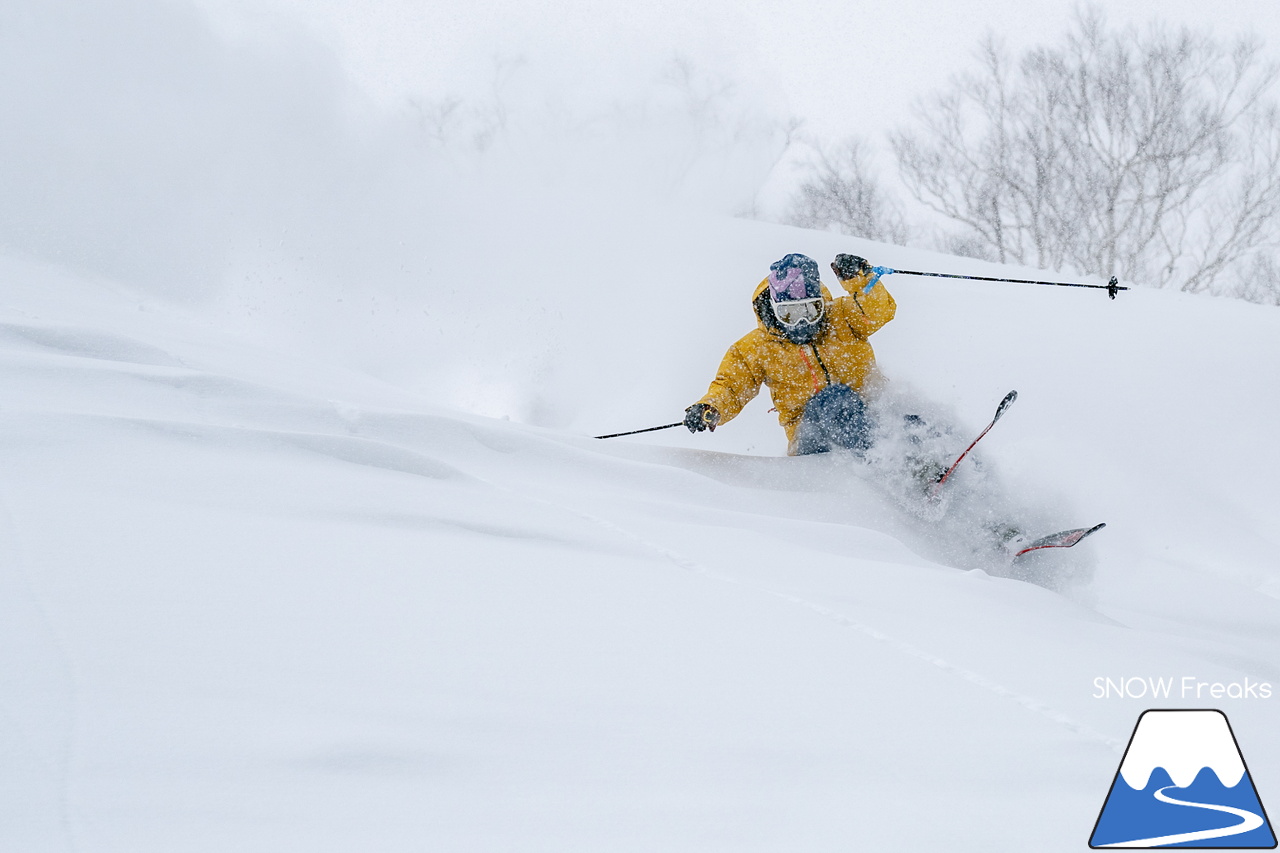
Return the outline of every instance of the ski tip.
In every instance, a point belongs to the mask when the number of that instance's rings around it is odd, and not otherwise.
[[[1068,548],[1072,547],[1099,530],[1106,527],[1106,523],[1100,523],[1091,527],[1066,530],[1040,538],[1015,553],[1012,558],[1016,559],[1032,552],[1049,549]]]
[[[1018,395],[1016,390],[1012,390],[1007,393],[998,406],[996,411],[995,420],[998,420],[1004,413],[1016,400]]]

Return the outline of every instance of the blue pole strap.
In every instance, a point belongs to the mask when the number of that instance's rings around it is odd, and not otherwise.
[[[873,276],[867,285],[863,289],[863,293],[869,293],[878,282],[882,276],[895,273],[894,269],[882,266],[874,266],[870,268]]]

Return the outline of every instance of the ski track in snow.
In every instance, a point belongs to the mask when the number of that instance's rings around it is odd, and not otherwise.
[[[1084,739],[1101,745],[1118,755],[1124,754],[1125,742],[1105,735],[1036,699],[1000,684],[974,671],[952,663],[943,658],[828,607],[793,594],[778,591],[718,572],[690,557],[644,537],[611,521],[546,498],[535,498],[498,484],[486,482],[491,486],[528,501],[535,502],[565,512],[603,528],[638,545],[686,571],[721,582],[749,589],[805,609],[841,626],[853,630],[906,656],[926,663],[935,668],[972,684],[1038,715]]]
[[[41,674],[60,682],[63,695],[65,720],[60,722],[55,744],[48,744],[45,737],[33,732],[10,712],[6,711],[9,733],[22,738],[30,750],[41,753],[52,767],[54,776],[56,821],[66,849],[76,853],[79,849],[72,819],[74,767],[79,724],[79,688],[66,642],[54,623],[26,568],[23,545],[8,502],[0,492],[0,551],[5,557],[7,571],[17,588],[9,598],[10,607],[16,607],[21,600],[28,602],[36,624],[50,651],[45,657]],[[56,718],[56,713],[49,713],[45,719]],[[52,746],[47,755],[43,751]]]

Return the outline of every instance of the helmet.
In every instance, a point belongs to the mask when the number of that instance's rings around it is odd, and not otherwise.
[[[825,302],[823,298],[818,265],[809,257],[799,254],[790,254],[770,266],[768,281],[769,301],[773,316],[784,335],[794,343],[801,344],[810,342],[822,330],[825,317]]]

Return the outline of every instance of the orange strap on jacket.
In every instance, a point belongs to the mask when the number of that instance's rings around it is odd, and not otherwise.
[[[812,379],[815,393],[822,391],[824,386],[821,383],[812,363],[803,347],[799,348],[800,354],[804,361]]]

